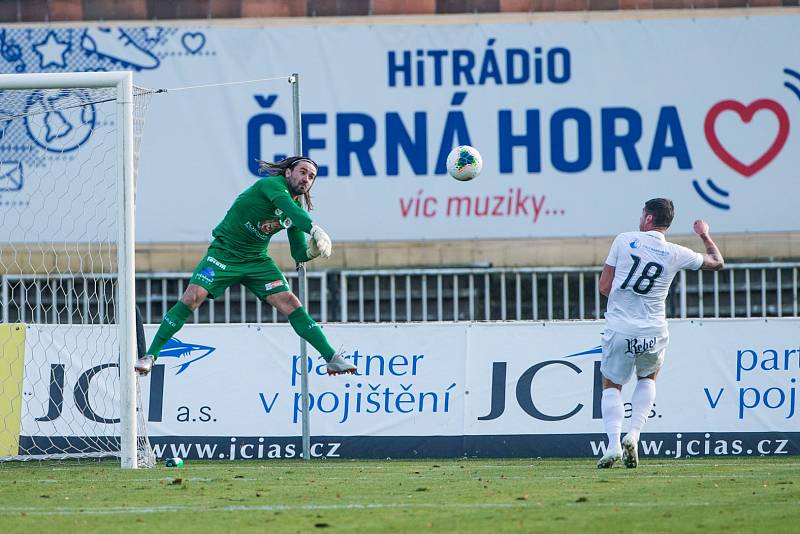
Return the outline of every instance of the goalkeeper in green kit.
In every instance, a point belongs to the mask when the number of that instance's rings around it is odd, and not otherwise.
[[[238,196],[220,224],[212,232],[213,238],[206,255],[196,268],[186,290],[180,299],[166,314],[145,355],[136,361],[135,370],[141,375],[148,374],[163,347],[181,328],[189,317],[209,296],[213,298],[220,295],[230,286],[236,283],[242,283],[259,298],[286,315],[295,332],[313,346],[327,362],[327,373],[331,375],[356,372],[356,368],[331,346],[321,329],[303,307],[298,299],[290,290],[286,279],[268,254],[268,247],[271,237],[280,231],[287,230],[292,257],[298,262],[305,262],[317,257],[328,258],[332,249],[331,240],[324,230],[312,222],[307,211],[312,207],[310,193],[318,168],[314,161],[305,157],[291,157],[275,163],[260,162],[259,172],[269,176],[259,180]],[[311,237],[307,243],[305,234]]]

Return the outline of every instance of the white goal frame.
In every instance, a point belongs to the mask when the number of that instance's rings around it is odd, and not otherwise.
[[[120,351],[120,449],[121,467],[127,469],[137,469],[136,379],[133,368],[136,360],[135,276],[134,161],[133,88],[132,71],[117,71],[115,72],[0,74],[0,90],[68,89],[75,88],[116,88],[117,120],[117,180],[119,185],[117,194],[118,208],[117,218],[118,232],[117,250],[118,270],[117,321]]]

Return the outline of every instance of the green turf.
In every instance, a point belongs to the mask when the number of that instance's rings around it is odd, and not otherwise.
[[[472,532],[548,531],[571,532],[670,532],[675,531],[798,532],[800,517],[800,458],[649,460],[633,471],[618,467],[611,470],[596,470],[593,460],[523,460],[353,461],[187,461],[183,470],[159,466],[152,470],[124,471],[111,462],[80,464],[61,462],[0,464],[0,529],[3,533],[24,532],[128,531],[133,532],[306,532],[316,529],[362,531],[449,531]]]

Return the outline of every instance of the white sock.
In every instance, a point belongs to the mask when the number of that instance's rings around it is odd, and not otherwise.
[[[605,388],[602,393],[601,406],[603,421],[605,430],[608,436],[608,444],[607,451],[617,451],[621,450],[621,444],[620,439],[624,412],[620,390],[613,388]]]
[[[630,421],[630,429],[628,433],[632,438],[638,441],[640,433],[647,419],[653,405],[656,394],[656,384],[654,380],[647,378],[638,380],[632,396],[632,409]]]

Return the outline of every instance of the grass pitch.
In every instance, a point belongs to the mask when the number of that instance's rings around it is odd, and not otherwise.
[[[347,460],[277,461],[187,461],[183,470],[159,466],[152,470],[121,471],[114,462],[91,463],[51,462],[0,465],[0,530],[4,532],[116,532],[307,532],[316,530],[373,532],[444,531],[474,532],[547,531],[569,532],[674,531],[797,532],[800,515],[800,458],[772,458],[647,460],[637,469],[597,470],[593,460],[423,460],[351,461]]]

